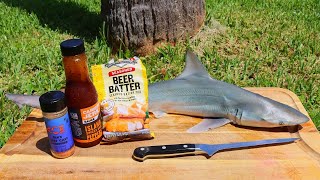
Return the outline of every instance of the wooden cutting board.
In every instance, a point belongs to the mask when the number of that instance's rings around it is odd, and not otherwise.
[[[199,122],[201,119],[185,116],[169,115],[159,119],[151,119],[151,128],[157,136],[154,140],[122,143],[111,145],[100,145],[90,148],[76,148],[75,154],[71,157],[66,159],[56,159],[51,156],[45,127],[40,110],[35,109],[17,130],[7,143],[0,151],[0,179],[7,178],[25,178],[29,179],[58,178],[77,178],[140,179],[193,179],[197,178],[202,179],[206,178],[217,179],[320,179],[320,135],[311,120],[301,126],[289,128],[274,128],[270,129],[256,128],[251,128],[229,125],[204,133],[196,134],[189,134],[184,131]],[[226,143],[288,137],[299,137],[303,140],[293,143],[280,145],[220,152],[208,159],[203,156],[195,156],[161,159],[150,159],[143,162],[134,161],[131,156],[134,149],[139,146],[158,145],[176,143]],[[305,114],[307,113],[296,95],[287,90],[278,88],[247,88],[252,91],[289,105],[298,109]]]

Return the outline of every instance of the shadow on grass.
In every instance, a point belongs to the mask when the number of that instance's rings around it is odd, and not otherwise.
[[[90,12],[84,5],[78,4],[76,2],[57,0],[0,0],[0,2],[3,2],[7,5],[13,7],[17,7],[25,10],[29,13],[34,13],[38,18],[42,26],[47,27],[53,30],[56,30],[60,32],[66,32],[85,39],[87,41],[94,41],[95,37],[99,35],[99,28],[102,24],[102,19],[99,13]]]

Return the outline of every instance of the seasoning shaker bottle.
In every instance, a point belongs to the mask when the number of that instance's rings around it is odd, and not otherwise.
[[[57,158],[66,158],[74,154],[75,148],[74,141],[72,135],[71,127],[66,104],[65,97],[64,93],[60,91],[50,91],[41,95],[39,99],[41,108],[47,131],[50,145],[50,149],[53,156]]]

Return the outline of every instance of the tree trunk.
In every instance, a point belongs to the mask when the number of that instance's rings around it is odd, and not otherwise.
[[[120,48],[125,49],[127,48],[132,50],[141,55],[146,55],[154,52],[155,48],[164,42],[174,43],[179,40],[183,40],[197,33],[204,21],[205,17],[205,0],[101,0],[102,3],[101,8],[101,12],[106,23],[107,38],[115,50]]]

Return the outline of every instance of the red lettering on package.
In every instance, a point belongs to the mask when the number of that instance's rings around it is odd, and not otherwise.
[[[111,77],[117,75],[126,73],[135,71],[135,68],[133,67],[127,67],[129,68],[124,68],[112,71],[111,70],[108,74],[110,78]]]

